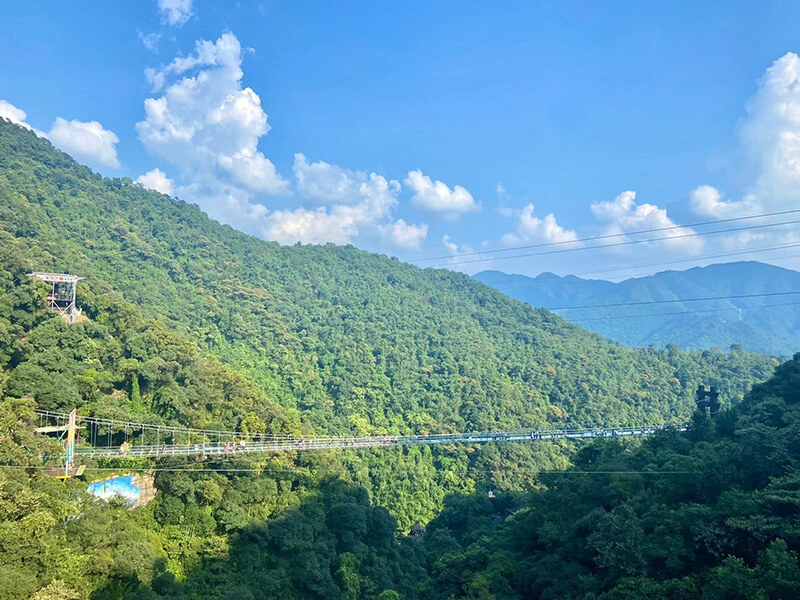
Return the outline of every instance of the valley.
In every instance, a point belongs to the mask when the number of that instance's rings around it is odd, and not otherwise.
[[[680,350],[675,346],[629,349],[540,308],[521,303],[459,272],[418,267],[347,245],[281,245],[256,239],[210,219],[195,206],[119,178],[102,178],[27,130],[0,119],[0,523],[0,598],[406,598],[632,598],[633,587],[655,597],[719,597],[735,586],[779,596],[800,581],[793,568],[797,512],[792,478],[800,453],[795,442],[798,363],[744,350]],[[86,419],[76,453],[86,471],[61,482],[42,473],[64,453],[59,441],[36,433],[42,413],[65,414],[74,409]],[[223,431],[254,440],[389,439],[377,448],[340,447],[315,451],[223,452]],[[85,484],[131,473],[153,473],[156,499],[131,511],[123,499],[92,500]],[[83,318],[71,324],[48,307],[48,284],[27,275],[35,270],[80,275],[76,301]],[[569,431],[646,431],[647,436],[603,435],[592,441],[559,436],[533,442],[471,438],[478,433]],[[166,446],[170,433],[189,432],[184,448],[217,448],[162,457],[117,449]],[[695,392],[700,384],[717,388],[725,410],[712,416],[695,411]],[[391,444],[391,440],[433,439],[441,435],[447,444]],[[92,456],[92,444],[115,449]]]

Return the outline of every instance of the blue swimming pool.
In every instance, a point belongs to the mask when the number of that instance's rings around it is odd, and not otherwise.
[[[87,491],[91,494],[104,500],[108,500],[116,496],[120,496],[132,506],[138,503],[142,493],[142,489],[133,483],[133,475],[116,477],[101,481],[92,483],[87,486]]]

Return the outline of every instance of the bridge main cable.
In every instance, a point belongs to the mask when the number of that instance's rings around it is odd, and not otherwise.
[[[331,437],[303,437],[279,440],[255,440],[230,443],[213,442],[169,445],[137,445],[126,448],[100,447],[76,447],[74,456],[85,458],[142,457],[193,456],[218,456],[225,455],[274,453],[290,451],[320,451],[337,449],[372,448],[398,446],[454,444],[464,443],[477,444],[496,442],[530,442],[603,438],[648,436],[670,427],[685,432],[686,425],[671,426],[659,425],[654,426],[601,428],[597,429],[560,429],[505,432],[465,433],[395,436]]]
[[[353,448],[373,448],[391,446],[434,445],[463,443],[478,444],[493,442],[530,442],[569,439],[582,439],[647,436],[668,428],[685,431],[686,425],[657,425],[586,428],[565,427],[549,429],[415,435],[352,436],[297,436],[282,434],[267,434],[222,430],[182,428],[161,424],[148,424],[93,417],[77,416],[78,422],[100,427],[130,430],[134,432],[155,431],[175,438],[188,435],[189,444],[147,444],[112,446],[79,446],[75,448],[75,456],[87,458],[192,456],[211,456],[259,453],[273,453],[289,451],[316,451]],[[67,419],[69,414],[43,410],[36,410],[37,415],[52,419]],[[192,444],[191,436],[202,438]]]

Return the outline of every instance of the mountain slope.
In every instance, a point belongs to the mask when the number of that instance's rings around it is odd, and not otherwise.
[[[598,424],[677,421],[689,417],[694,387],[701,382],[719,385],[726,402],[737,402],[753,382],[768,378],[777,361],[738,350],[731,353],[625,349],[543,310],[535,310],[461,274],[417,268],[348,247],[279,246],[254,239],[208,219],[198,208],[143,189],[126,180],[101,178],[25,130],[0,120],[0,437],[0,582],[0,598],[58,597],[83,598],[383,598],[415,598],[425,572],[417,543],[395,537],[416,521],[428,522],[440,511],[446,496],[498,490],[524,491],[540,486],[539,471],[567,468],[575,446],[565,443],[393,448],[315,453],[133,461],[127,457],[102,468],[168,468],[156,475],[157,499],[137,511],[89,499],[81,481],[56,482],[38,470],[53,452],[34,432],[33,406],[110,416],[120,420],[257,430],[379,433],[507,428],[570,421]],[[44,285],[24,275],[32,269],[74,272],[83,276],[78,301],[91,320],[69,325],[46,309]],[[117,445],[137,431],[102,431]],[[89,478],[108,475],[88,464]]]
[[[667,432],[645,440],[641,445],[615,441],[594,444],[578,454],[574,473],[547,477],[548,488],[535,493],[529,503],[507,520],[492,519],[503,507],[501,502],[479,497],[456,499],[429,527],[425,542],[430,550],[433,575],[421,596],[427,600],[443,600],[456,597],[519,600],[525,598],[562,599],[635,600],[641,598],[775,600],[798,597],[800,590],[800,494],[800,353],[779,368],[771,380],[755,387],[743,403],[711,420],[698,414],[689,433]]]
[[[559,310],[560,316],[630,347],[642,347],[672,343],[686,349],[727,348],[734,344],[742,345],[750,351],[788,356],[800,349],[797,339],[800,334],[800,296],[744,298],[699,302],[677,302],[660,305]],[[476,274],[475,278],[533,306],[576,306],[625,303],[792,292],[800,290],[800,273],[772,265],[755,262],[735,262],[694,268],[684,271],[668,271],[615,283],[582,279],[574,276],[560,277],[547,272],[534,278],[519,275],[509,275],[496,271],[486,271]]]
[[[386,257],[334,245],[284,247],[258,240],[210,220],[195,207],[146,190],[125,180],[104,180],[23,129],[3,122],[0,127],[0,241],[22,252],[40,270],[69,271],[86,277],[85,294],[113,288],[145,312],[188,334],[228,364],[245,372],[278,404],[303,412],[303,418],[322,431],[353,431],[510,428],[562,419],[609,423],[635,419],[660,420],[671,414],[689,414],[692,390],[700,379],[720,384],[730,399],[741,398],[744,388],[728,383],[723,371],[737,359],[624,350],[543,310],[531,309],[460,274],[442,270],[422,270]]]

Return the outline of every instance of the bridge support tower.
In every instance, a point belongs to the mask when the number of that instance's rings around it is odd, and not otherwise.
[[[696,402],[697,406],[700,411],[713,417],[720,412],[721,407],[719,399],[719,393],[715,387],[711,386],[699,385],[696,394]]]

